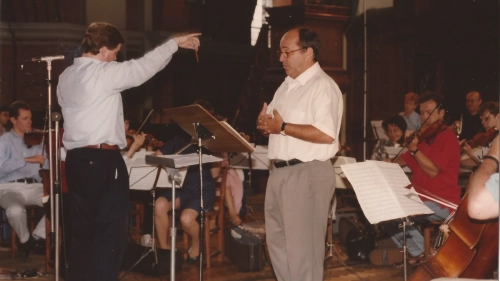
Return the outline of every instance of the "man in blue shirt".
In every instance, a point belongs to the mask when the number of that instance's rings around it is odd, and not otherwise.
[[[30,107],[26,102],[18,101],[12,104],[9,110],[10,120],[13,126],[11,130],[0,137],[0,207],[5,208],[8,221],[17,234],[20,242],[19,249],[22,253],[24,257],[28,256],[31,250],[36,243],[35,241],[41,239],[45,239],[45,219],[42,218],[31,235],[27,227],[27,220],[25,206],[32,205],[42,206],[43,187],[39,173],[41,166],[48,169],[48,161],[42,153],[42,148],[39,144],[28,148],[24,140],[24,134],[32,130],[32,116]]]

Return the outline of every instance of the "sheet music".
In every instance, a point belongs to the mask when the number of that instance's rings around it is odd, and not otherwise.
[[[218,122],[229,130],[233,132],[240,140],[240,141],[244,142],[253,149],[253,150],[249,152],[253,152],[255,151],[254,147],[256,146],[252,144],[251,144],[238,132],[229,124],[225,121],[220,121]]]
[[[156,177],[158,169],[158,166],[149,165],[145,163],[145,158],[135,158],[130,164],[128,168],[129,174],[129,183],[130,189],[139,190],[152,190]],[[168,177],[168,172],[165,168],[161,167],[161,170],[156,187],[161,188],[172,188],[172,180]],[[183,182],[187,172],[187,168],[183,168],[178,170],[182,179],[180,184],[176,182],[176,188],[182,187]]]
[[[433,212],[427,207],[422,202],[414,190],[409,190],[405,188],[410,182],[398,164],[376,161],[367,161],[359,163],[341,165],[342,170],[354,188],[357,197],[361,207],[367,219],[373,224],[383,221],[391,220],[418,214],[432,214]]]
[[[189,154],[169,155],[164,155],[156,156],[146,155],[146,160],[148,164],[159,165],[163,165],[168,167],[179,168],[186,167],[194,165],[199,165],[199,155],[196,153]],[[212,155],[204,154],[202,156],[202,163],[221,162],[223,159]]]

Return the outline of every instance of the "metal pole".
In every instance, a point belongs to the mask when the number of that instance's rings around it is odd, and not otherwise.
[[[363,1],[364,27],[364,94],[363,111],[364,115],[363,122],[363,140],[364,138],[363,147],[363,160],[366,160],[366,154],[367,146],[366,148],[367,126],[367,114],[366,110],[367,106],[367,28],[366,21],[367,23],[366,16],[366,0]]]
[[[60,246],[59,242],[60,232],[59,228],[60,214],[60,208],[59,210],[60,202],[61,191],[60,162],[60,153],[59,122],[62,118],[61,114],[56,112],[52,116],[52,120],[49,121],[55,121],[55,162],[55,171],[54,194],[53,200],[54,212],[53,223],[55,230],[55,236],[54,240],[55,246],[55,280],[59,280],[60,270]],[[49,131],[50,135],[52,133]]]
[[[198,142],[199,162],[200,184],[200,202],[201,200],[200,207],[201,207],[200,214],[200,234],[199,253],[200,257],[199,264],[199,281],[203,280],[203,255],[204,233],[204,226],[205,214],[203,198],[203,182],[202,159],[202,141],[201,137],[198,137]]]

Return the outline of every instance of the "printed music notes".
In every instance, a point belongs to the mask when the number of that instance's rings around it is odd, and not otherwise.
[[[383,221],[392,220],[414,215],[430,214],[434,213],[428,207],[424,205],[413,188],[409,190],[405,188],[411,183],[401,168],[398,164],[369,160],[369,161],[351,164],[341,165],[342,170],[353,187],[361,207],[368,221],[373,224]]]

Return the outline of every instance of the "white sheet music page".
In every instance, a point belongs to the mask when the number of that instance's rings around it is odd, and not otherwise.
[[[189,154],[170,155],[166,155],[154,156],[159,159],[163,158],[166,160],[164,161],[169,161],[175,164],[174,167],[179,168],[186,167],[194,165],[199,165],[199,155],[196,153],[193,153]],[[212,155],[204,154],[202,156],[202,163],[206,163],[219,162],[223,160],[223,159]],[[159,160],[158,162],[160,163],[163,161]]]
[[[425,214],[432,214],[433,212],[423,203],[413,187],[410,189],[404,188],[411,184],[408,178],[401,167],[395,163],[390,163],[370,160],[367,162],[374,162],[378,165],[380,170],[387,182],[389,186],[393,191],[397,198],[406,216]]]
[[[423,204],[414,191],[409,190],[405,188],[410,182],[398,164],[376,161],[368,161],[351,164],[341,165],[342,170],[354,188],[357,198],[364,213],[368,221],[373,224],[383,221],[393,220],[411,215],[433,213]]]
[[[129,175],[129,183],[130,189],[139,190],[150,190],[153,188],[157,173],[159,167],[151,165],[145,163],[145,158],[135,158],[130,163],[128,167]],[[160,167],[161,170],[156,187],[161,188],[172,188],[172,181],[169,177],[167,172],[164,167]],[[180,184],[176,184],[177,188],[181,187],[187,172],[187,168],[182,168],[184,169],[179,169],[179,173],[181,174],[182,180]]]

